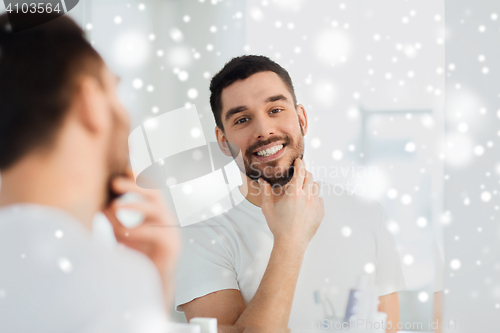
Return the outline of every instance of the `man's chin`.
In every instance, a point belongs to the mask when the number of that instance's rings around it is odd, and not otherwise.
[[[293,166],[287,166],[289,167],[284,166],[280,166],[272,167],[268,166],[264,168],[259,168],[257,172],[246,173],[250,179],[257,181],[259,177],[268,182],[272,186],[283,186],[289,183],[293,176]]]

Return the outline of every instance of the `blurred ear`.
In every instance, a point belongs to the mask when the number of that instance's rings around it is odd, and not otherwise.
[[[82,76],[72,102],[72,109],[77,120],[85,129],[94,134],[105,130],[109,118],[108,111],[106,107],[107,103],[106,97],[102,87],[95,77],[88,76]]]
[[[219,146],[222,152],[227,156],[232,156],[231,152],[228,145],[227,139],[225,136],[224,132],[217,126],[215,128],[215,133],[217,140]]]
[[[304,136],[307,132],[307,126],[308,124],[307,119],[307,115],[305,109],[302,104],[298,104],[296,108],[299,120],[302,125],[304,134]]]

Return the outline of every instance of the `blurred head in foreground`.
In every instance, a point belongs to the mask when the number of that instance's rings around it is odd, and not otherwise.
[[[72,174],[76,187],[79,179],[92,179],[99,189],[98,202],[103,205],[110,200],[109,182],[112,177],[124,173],[128,163],[128,147],[129,117],[116,95],[117,77],[111,73],[99,55],[85,38],[82,30],[71,19],[64,15],[39,26],[18,32],[12,32],[7,15],[3,13],[0,17],[0,167],[2,177],[2,188],[9,185],[9,178],[22,172],[30,174],[40,166],[40,172],[49,165],[63,174]],[[36,175],[57,182],[57,177],[47,173]]]

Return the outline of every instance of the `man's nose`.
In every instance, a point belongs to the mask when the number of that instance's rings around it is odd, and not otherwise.
[[[254,137],[257,139],[264,139],[275,134],[276,130],[274,122],[269,119],[270,118],[264,117],[259,117],[254,120],[254,127],[255,125],[254,133]]]

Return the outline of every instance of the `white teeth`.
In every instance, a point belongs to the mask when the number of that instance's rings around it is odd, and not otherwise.
[[[265,149],[267,150],[262,150],[258,152],[257,151],[257,155],[262,156],[268,156],[273,155],[277,152],[283,148],[283,145],[278,145],[271,148]]]

